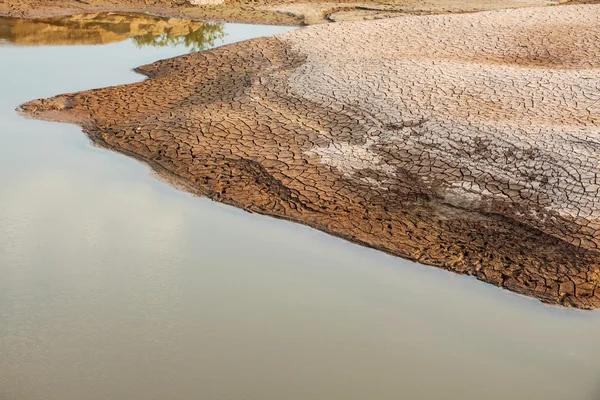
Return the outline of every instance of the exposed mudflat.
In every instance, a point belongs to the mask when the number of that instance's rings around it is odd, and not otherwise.
[[[78,123],[96,143],[145,161],[191,191],[251,211],[288,219],[406,258],[461,273],[551,303],[584,308],[600,308],[600,204],[598,175],[600,162],[600,57],[600,11],[595,5],[523,9],[472,14],[407,17],[378,21],[315,26],[266,39],[253,40],[139,67],[150,79],[140,83],[64,95],[23,105],[23,112],[32,117]]]
[[[0,3],[0,16],[27,18],[44,18],[106,12],[127,12],[146,13],[166,17],[182,18],[205,21],[222,21],[256,23],[276,25],[298,25],[302,23],[302,17],[261,9],[237,2],[222,4],[212,4],[205,6],[193,5],[185,0],[54,0],[50,1],[44,0],[9,0]]]
[[[512,8],[562,5],[570,0],[434,0],[427,1],[417,0],[347,0],[343,2],[333,2],[326,0],[305,0],[299,1],[277,0],[51,0],[8,0],[0,3],[0,16],[32,18],[62,16],[86,13],[109,12],[140,12],[166,16],[202,20],[256,23],[282,25],[309,25],[333,21],[389,18],[409,14],[431,14],[471,12]],[[583,3],[595,2],[598,0],[576,0]]]

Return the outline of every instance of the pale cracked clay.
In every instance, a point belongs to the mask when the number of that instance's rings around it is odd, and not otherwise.
[[[23,105],[22,110],[28,116],[77,123],[100,145],[139,158],[193,192],[255,212],[299,222],[361,244],[424,263],[467,275],[546,302],[588,309],[600,308],[600,181],[600,7],[585,5],[452,15],[425,16],[311,27],[270,38],[261,38],[143,66],[137,70],[151,78],[140,83],[64,95]]]

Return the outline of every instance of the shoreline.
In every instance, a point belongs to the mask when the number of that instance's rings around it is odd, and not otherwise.
[[[517,283],[513,282],[507,282],[508,277],[502,276],[501,280],[490,281],[485,275],[478,274],[481,270],[480,265],[472,270],[463,268],[455,269],[453,265],[437,264],[433,260],[425,259],[421,255],[416,257],[405,253],[392,250],[386,247],[358,239],[354,236],[332,230],[325,226],[255,208],[250,205],[219,196],[217,192],[210,191],[194,185],[189,181],[151,159],[145,158],[134,152],[121,147],[111,145],[106,142],[99,133],[94,133],[94,128],[82,125],[76,122],[53,117],[52,114],[46,114],[41,119],[51,122],[67,123],[79,126],[94,147],[115,152],[135,160],[148,166],[158,179],[172,186],[176,189],[217,202],[240,209],[247,212],[303,225],[357,245],[373,249],[400,258],[427,266],[438,268],[461,275],[470,276],[478,280],[512,292],[521,295],[534,298],[545,304],[556,306],[578,308],[584,310],[595,310],[600,308],[600,302],[581,302],[576,298],[549,295],[525,288]],[[529,227],[522,227],[517,224],[518,228],[526,230],[534,236],[539,235],[543,237],[541,241],[543,246],[550,240],[550,246],[557,244],[560,248],[564,243],[556,242],[543,233]],[[15,110],[25,118],[40,119],[35,112],[27,111],[21,107]],[[486,217],[502,219],[502,216],[490,214]],[[573,252],[578,255],[578,251],[567,247],[567,253]],[[600,283],[600,273],[595,271],[594,276]]]
[[[575,146],[579,131],[594,135],[595,125],[578,114],[581,109],[566,106],[562,121],[539,112],[539,105],[521,111],[501,102],[482,110],[480,101],[463,109],[464,95],[453,96],[457,109],[438,108],[436,101],[448,102],[448,94],[437,99],[428,96],[420,107],[418,98],[404,97],[385,87],[385,82],[403,85],[403,92],[411,93],[410,76],[422,83],[422,66],[432,65],[440,75],[433,81],[472,86],[452,78],[468,79],[469,66],[476,62],[487,64],[484,74],[528,73],[534,86],[538,76],[573,79],[582,74],[595,74],[597,61],[587,48],[557,59],[539,57],[533,41],[528,49],[535,57],[490,53],[481,41],[490,26],[506,37],[505,24],[513,33],[516,21],[559,17],[550,8],[541,9],[462,16],[418,17],[307,28],[271,38],[256,39],[139,67],[136,71],[149,77],[143,82],[58,96],[25,104],[22,110],[26,116],[79,124],[94,143],[145,162],[161,175],[192,193],[254,212],[303,224],[344,239],[414,261],[466,275],[550,303],[587,309],[600,308],[600,262],[597,231],[587,229],[597,223],[592,213],[587,220],[570,219],[568,211],[576,205],[582,211],[595,196],[580,197],[580,203],[563,204],[562,197],[573,198],[576,188],[554,186],[549,180],[575,160],[560,158],[561,149],[530,140],[541,127],[559,146]],[[459,30],[459,35],[432,36],[430,45],[404,47],[401,53],[371,51],[389,43],[376,37],[379,31],[412,32],[420,32],[413,25],[442,24],[445,30]],[[391,71],[408,68],[400,78],[388,74],[377,80],[382,70],[371,71],[369,58],[386,53],[386,63],[398,63]],[[575,151],[584,163],[578,166],[581,173],[594,170],[594,154],[583,141]],[[501,131],[512,127],[515,118],[523,118],[536,129],[513,137]],[[573,43],[572,34],[591,41],[595,32],[570,30],[561,43]],[[335,40],[347,40],[348,54],[331,59],[329,49],[341,46]],[[444,131],[462,130],[459,138],[446,143]],[[446,40],[463,40],[460,31],[467,24],[470,30],[464,42],[449,45]],[[544,162],[543,169],[531,168],[531,155]],[[485,183],[478,169],[488,168],[492,183]],[[590,12],[583,5],[565,10],[571,14]],[[440,48],[452,49],[467,46],[455,54],[444,55]],[[417,102],[401,112],[402,120],[390,120],[403,106]],[[536,176],[521,178],[520,171],[528,168]],[[481,184],[497,188],[499,192],[481,191]],[[343,81],[336,76],[355,73],[361,74]],[[378,82],[378,92],[370,92],[371,82]],[[461,74],[456,76],[452,66],[460,64]],[[595,20],[588,23],[593,30],[600,27]],[[329,90],[341,92],[332,99]],[[520,179],[528,179],[537,185],[531,186]],[[568,127],[580,124],[577,133]],[[367,42],[370,55],[362,53]],[[565,182],[575,178],[563,174]],[[492,144],[500,136],[505,141]],[[464,152],[474,146],[475,153]],[[475,109],[477,117],[468,116]]]
[[[265,10],[255,9],[240,4],[205,6],[207,7],[192,6],[183,1],[161,0],[148,5],[142,1],[130,0],[105,0],[85,2],[76,0],[63,0],[50,3],[36,0],[20,0],[17,5],[5,4],[0,4],[0,17],[28,19],[57,18],[77,16],[86,14],[109,13],[145,14],[162,18],[174,18],[202,22],[222,22],[290,26],[299,26],[303,25],[302,19],[295,16]]]

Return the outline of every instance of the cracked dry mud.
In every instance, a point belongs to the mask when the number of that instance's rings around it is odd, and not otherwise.
[[[252,211],[303,223],[349,240],[413,260],[467,275],[546,302],[589,309],[600,307],[600,183],[598,179],[600,149],[600,8],[592,5],[538,8],[472,14],[407,17],[379,21],[314,26],[274,37],[257,39],[139,67],[150,79],[140,83],[58,96],[52,99],[34,101],[23,106],[25,115],[80,124],[97,144],[139,158],[193,192]]]

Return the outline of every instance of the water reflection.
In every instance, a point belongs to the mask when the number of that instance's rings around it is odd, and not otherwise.
[[[158,35],[151,33],[144,35],[131,38],[138,47],[151,46],[156,47],[175,46],[182,45],[194,51],[201,51],[214,46],[216,41],[223,39],[224,35],[222,24],[218,23],[203,23],[199,28],[184,35],[174,35],[164,32]]]
[[[151,46],[160,47],[179,45],[184,45],[194,51],[199,51],[214,46],[216,41],[224,38],[223,24],[199,22],[169,18],[164,18],[148,15],[117,13],[98,13],[94,14],[78,15],[62,18],[30,19],[0,18],[0,43],[4,42],[24,46],[61,45],[95,45],[119,42],[129,39],[133,40],[137,47]]]

